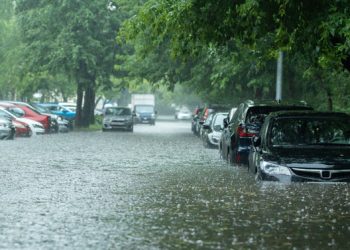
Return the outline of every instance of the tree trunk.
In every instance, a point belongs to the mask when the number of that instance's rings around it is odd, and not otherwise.
[[[83,117],[84,117],[83,122],[83,126],[84,126],[88,127],[89,125],[94,123],[94,112],[95,100],[95,96],[94,83],[90,83],[88,87],[86,89],[84,98]]]
[[[333,101],[332,94],[330,90],[327,90],[327,94],[328,108],[329,111],[333,111]]]
[[[77,90],[77,104],[76,115],[75,122],[77,127],[81,127],[82,125],[82,110],[83,92],[83,85],[82,83],[78,81]]]
[[[263,88],[259,86],[255,88],[255,99],[257,100],[261,100],[263,97]]]

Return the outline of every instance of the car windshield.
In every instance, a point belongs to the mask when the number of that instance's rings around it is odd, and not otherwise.
[[[350,120],[343,118],[327,118],[323,117],[319,118],[312,118],[280,118],[274,121],[270,131],[270,144],[275,147],[284,146],[292,146],[299,145],[297,146],[324,145],[350,145]]]
[[[224,127],[224,123],[223,122],[224,118],[228,117],[227,116],[226,114],[218,114],[215,119],[214,124],[214,126],[220,125],[221,129],[222,128]]]
[[[33,105],[37,111],[38,110],[40,113],[50,113],[50,110],[48,108],[38,105],[33,104]]]
[[[15,107],[10,108],[8,110],[9,112],[17,117],[22,117],[26,114],[25,113],[22,109]]]
[[[136,106],[135,109],[136,112],[141,112],[152,113],[154,111],[154,107],[152,106]]]
[[[131,115],[131,113],[130,109],[126,108],[107,108],[105,112],[105,115]]]

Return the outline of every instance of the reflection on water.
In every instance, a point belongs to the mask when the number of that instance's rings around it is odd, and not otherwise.
[[[348,184],[331,184],[297,183],[287,184],[258,182],[242,167],[232,167],[221,161],[216,150],[204,149],[198,138],[191,134],[189,124],[185,122],[158,122],[156,126],[142,125],[135,126],[135,133],[72,133],[65,135],[40,136],[27,140],[20,139],[6,143],[0,165],[0,172],[2,176],[2,187],[0,193],[0,248],[22,248],[135,249],[267,249],[296,248],[308,249],[322,248],[347,249],[350,245],[347,237],[350,233],[350,200]]]

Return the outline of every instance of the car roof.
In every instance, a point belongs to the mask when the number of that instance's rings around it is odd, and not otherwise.
[[[115,106],[111,107],[107,107],[104,109],[130,109],[132,108],[121,106],[113,107]]]
[[[246,106],[250,107],[257,106],[269,106],[273,107],[274,106],[294,106],[307,107],[312,108],[304,101],[285,101],[267,100],[261,100],[257,101],[249,100],[245,100],[247,101],[243,102]]]
[[[9,102],[1,101],[0,104],[1,106],[6,107],[16,107],[16,105],[13,105],[15,104]]]
[[[276,118],[289,117],[315,117],[334,118],[340,118],[338,117],[346,118],[350,118],[350,115],[347,114],[342,112],[337,112],[321,111],[317,111],[307,110],[303,111],[299,110],[298,111],[294,110],[292,111],[282,111],[274,112],[270,113],[270,117]]]

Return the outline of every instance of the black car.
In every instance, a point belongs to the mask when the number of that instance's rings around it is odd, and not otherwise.
[[[350,181],[350,116],[344,113],[337,113],[305,111],[273,112],[266,118],[259,135],[253,138],[253,149],[249,156],[249,171],[256,174],[257,179],[275,181],[291,182],[292,181],[333,182]]]
[[[259,133],[262,124],[265,118],[269,113],[278,111],[289,110],[312,110],[312,108],[307,106],[304,104],[295,104],[276,102],[273,101],[269,102],[261,102],[259,103],[249,100],[240,104],[237,109],[232,118],[228,121],[222,136],[220,150],[222,158],[231,163],[248,165],[248,159],[251,143],[251,138]]]

